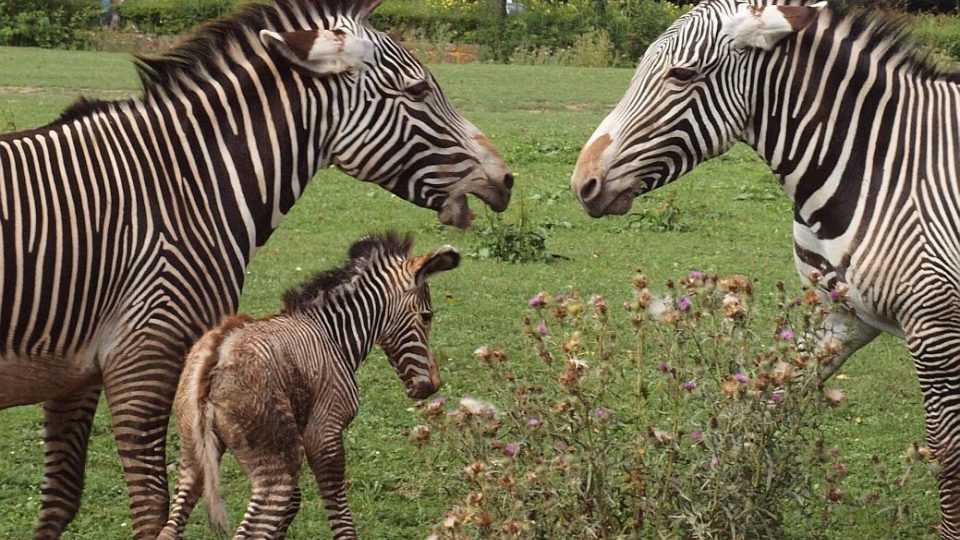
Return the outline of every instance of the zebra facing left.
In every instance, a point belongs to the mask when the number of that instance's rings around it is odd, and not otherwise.
[[[300,506],[301,496],[298,480],[304,456],[315,476],[335,539],[358,538],[347,502],[343,432],[357,414],[359,400],[355,372],[374,346],[380,346],[404,383],[408,397],[422,399],[434,394],[442,384],[438,365],[431,351],[429,337],[433,316],[428,279],[459,266],[460,255],[451,245],[419,257],[411,257],[412,237],[388,234],[364,237],[349,248],[349,261],[341,267],[318,275],[286,293],[282,312],[262,319],[230,317],[199,340],[188,355],[174,404],[181,443],[180,471],[169,521],[158,540],[182,539],[184,527],[202,492],[206,498],[211,527],[224,532],[229,520],[219,490],[219,461],[228,448],[251,480],[254,493],[233,539],[258,538],[283,539]]]
[[[820,374],[826,379],[847,357],[885,331],[906,339],[923,392],[927,438],[937,460],[943,538],[960,539],[960,191],[960,74],[945,71],[917,50],[900,21],[868,12],[842,14],[818,4],[705,0],[675,22],[647,49],[625,96],[583,147],[571,180],[572,189],[590,216],[627,213],[635,197],[679,178],[700,163],[725,152],[738,140],[750,145],[776,174],[794,205],[794,257],[798,272],[816,286],[826,302],[833,291],[850,310],[827,317],[820,338],[842,342],[839,358]]]
[[[272,5],[255,4],[201,28],[194,36],[164,56],[138,59],[144,96],[119,102],[81,101],[64,112],[58,121],[32,131],[0,135],[0,408],[43,402],[45,470],[35,538],[58,538],[78,510],[83,487],[86,450],[101,389],[105,392],[129,496],[135,538],[155,538],[166,519],[168,504],[165,447],[168,419],[184,354],[197,337],[236,309],[247,265],[320,168],[334,166],[357,179],[376,183],[411,203],[437,211],[442,223],[463,227],[471,221],[466,195],[474,194],[497,212],[506,208],[514,178],[489,140],[453,109],[431,74],[394,40],[370,27],[367,19],[379,0],[278,0]]]

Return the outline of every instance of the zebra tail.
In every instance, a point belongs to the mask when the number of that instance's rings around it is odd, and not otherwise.
[[[220,490],[219,459],[220,455],[218,437],[212,428],[214,419],[213,409],[204,402],[200,402],[202,409],[198,411],[196,418],[197,424],[197,453],[199,474],[203,481],[209,522],[216,535],[223,536],[229,527],[229,518]]]

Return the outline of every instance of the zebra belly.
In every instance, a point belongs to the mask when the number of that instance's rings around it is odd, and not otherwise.
[[[92,355],[79,355],[72,357],[63,357],[49,356],[25,358],[10,354],[0,356],[0,404],[0,409],[42,402],[47,400],[71,396],[100,383],[101,373]]]

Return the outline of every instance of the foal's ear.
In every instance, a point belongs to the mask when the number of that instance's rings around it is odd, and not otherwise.
[[[788,36],[805,28],[814,21],[820,10],[827,6],[827,1],[821,1],[807,6],[778,6],[774,5],[758,6],[743,4],[739,6],[736,14],[723,25],[724,31],[733,38],[736,48],[757,47],[766,50],[770,50],[780,41]]]
[[[374,46],[371,40],[351,35],[341,30],[319,29],[277,33],[269,30],[261,30],[260,39],[265,46],[274,48],[290,61],[320,75],[335,74],[363,68],[365,62],[372,60]]]
[[[435,274],[451,270],[457,268],[460,263],[461,257],[456,248],[446,245],[431,254],[415,259],[415,264],[420,264],[415,270],[415,280],[417,285],[421,285]]]

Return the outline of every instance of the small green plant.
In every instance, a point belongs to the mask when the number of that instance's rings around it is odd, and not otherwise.
[[[621,232],[625,230],[643,230],[657,232],[686,232],[691,230],[692,226],[683,221],[683,213],[676,202],[676,194],[672,193],[663,202],[653,207],[644,208],[630,213],[626,225],[620,226],[613,232]]]
[[[556,224],[551,223],[547,226],[533,223],[526,202],[521,198],[519,206],[519,219],[515,222],[509,221],[500,215],[488,215],[487,223],[476,227],[476,234],[480,240],[477,247],[468,254],[477,258],[498,260],[513,263],[548,262],[558,257],[547,250],[548,227]]]
[[[824,305],[812,290],[792,300],[780,283],[775,294],[780,308],[774,320],[757,318],[753,282],[741,276],[723,278],[693,272],[655,297],[642,272],[633,277],[634,293],[622,310],[612,310],[601,296],[582,297],[572,291],[552,297],[542,291],[528,301],[531,311],[521,324],[535,362],[512,361],[505,351],[482,345],[475,353],[492,380],[487,401],[465,396],[452,409],[443,397],[422,405],[423,424],[410,431],[410,438],[425,451],[447,498],[458,501],[432,529],[437,538],[780,538],[793,533],[816,538],[832,518],[831,508],[844,502],[840,485],[849,472],[835,451],[826,449],[820,427],[825,408],[844,399],[839,389],[821,388],[818,369],[833,360],[840,346],[834,341],[813,348],[815,330],[827,314],[840,308],[845,290],[836,291],[837,302]],[[912,477],[905,473],[896,480],[900,487]],[[897,514],[907,503],[896,501]]]

